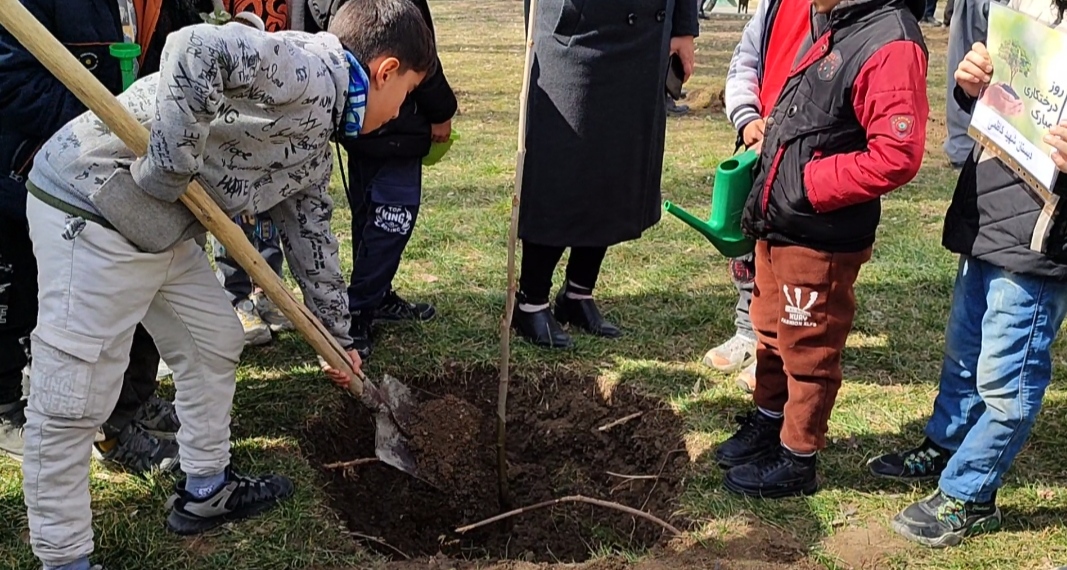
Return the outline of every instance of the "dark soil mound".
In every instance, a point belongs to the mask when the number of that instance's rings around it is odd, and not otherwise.
[[[455,558],[482,557],[536,561],[582,561],[596,551],[648,548],[665,540],[662,527],[614,510],[583,504],[564,504],[512,517],[507,525],[494,524],[457,536],[454,529],[501,513],[497,488],[495,406],[496,372],[485,371],[446,378],[404,381],[422,395],[411,443],[420,465],[420,481],[377,463],[359,465],[347,470],[323,468],[335,506],[354,532],[380,539],[409,556],[443,554]],[[539,386],[513,382],[509,396],[508,451],[511,506],[524,506],[569,495],[583,495],[643,510],[681,527],[685,523],[672,516],[688,465],[681,419],[657,400],[643,396],[628,386],[618,386],[605,395],[594,379],[560,378],[546,380]],[[368,412],[352,400],[338,416],[311,421],[303,445],[310,458],[319,465],[373,456],[374,428]],[[368,542],[386,555],[396,555],[390,549]],[[449,393],[431,396],[420,389]]]

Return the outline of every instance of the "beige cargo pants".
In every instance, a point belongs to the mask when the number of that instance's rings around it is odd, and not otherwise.
[[[89,485],[89,465],[94,437],[116,404],[136,324],[141,321],[154,339],[163,358],[174,371],[176,411],[183,425],[177,435],[183,472],[202,477],[220,472],[229,464],[230,413],[235,386],[235,370],[243,345],[243,329],[210,267],[205,252],[191,240],[166,253],[144,254],[119,234],[94,223],[84,223],[30,196],[27,210],[34,253],[38,262],[39,304],[38,324],[31,337],[33,364],[25,430],[24,487],[33,552],[46,565],[61,565],[89,555],[93,549]]]

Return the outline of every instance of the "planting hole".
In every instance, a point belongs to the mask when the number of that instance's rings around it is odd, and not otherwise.
[[[517,559],[542,562],[575,562],[609,551],[642,551],[669,539],[661,526],[620,512],[586,504],[563,504],[511,517],[508,530],[495,523],[458,536],[454,529],[501,513],[497,490],[495,402],[498,376],[491,369],[429,379],[404,379],[420,399],[418,420],[412,429],[412,445],[419,462],[420,475],[434,484],[415,479],[379,463],[361,464],[344,470],[321,467],[333,505],[353,532],[382,539],[391,549],[367,540],[365,544],[388,556],[399,556],[392,547],[412,557],[442,554],[455,558]],[[582,495],[644,510],[684,530],[685,522],[673,515],[689,465],[681,419],[660,400],[644,396],[626,385],[605,388],[592,378],[562,377],[544,379],[538,384],[512,381],[508,405],[508,460],[512,508],[570,495]],[[313,418],[304,435],[303,448],[313,463],[320,466],[374,455],[374,432],[370,414],[351,398],[333,416]]]

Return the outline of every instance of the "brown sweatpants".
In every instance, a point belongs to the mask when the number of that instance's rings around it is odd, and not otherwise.
[[[861,266],[871,258],[871,248],[853,253],[830,253],[799,246],[773,244],[766,241],[758,241],[755,250],[755,284],[750,312],[758,343],[757,347],[755,403],[765,410],[784,413],[781,440],[786,447],[797,453],[809,453],[824,449],[828,420],[842,380],[841,355],[853,323],[856,307],[853,287]]]

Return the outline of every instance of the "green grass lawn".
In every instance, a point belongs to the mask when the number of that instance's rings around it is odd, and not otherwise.
[[[1006,529],[948,551],[927,550],[897,541],[886,529],[892,514],[930,490],[869,479],[863,464],[872,455],[918,441],[935,392],[955,259],[940,247],[941,223],[955,178],[939,148],[944,132],[945,30],[929,33],[932,117],[926,164],[915,182],[884,200],[883,223],[872,261],[864,269],[857,284],[858,314],[845,359],[846,380],[830,425],[833,443],[822,456],[823,491],[810,498],[768,502],[739,499],[726,493],[707,452],[733,431],[732,417],[749,404],[730,379],[698,364],[705,350],[732,334],[735,297],[724,261],[699,234],[668,218],[639,240],[610,250],[598,292],[603,309],[630,334],[615,343],[578,335],[576,351],[555,353],[538,351],[520,342],[513,344],[513,369],[520,378],[534,380],[563,372],[614,378],[637,384],[673,407],[682,418],[696,469],[678,505],[692,524],[692,537],[717,556],[779,567],[980,569],[985,568],[1048,568],[1067,563],[1067,473],[1060,462],[1067,437],[1067,391],[1063,390],[1064,368],[1059,366],[1040,420],[999,496]],[[454,125],[463,138],[444,162],[426,172],[424,208],[396,284],[404,296],[437,304],[440,318],[424,326],[404,326],[383,331],[369,373],[443,378],[449,369],[497,366],[498,326],[504,300],[506,247],[522,60],[521,2],[510,0],[439,0],[433,4],[442,60],[461,103]],[[329,506],[323,478],[301,452],[300,435],[310,421],[337,413],[344,398],[317,371],[310,350],[290,334],[271,346],[245,352],[234,409],[235,458],[245,470],[273,469],[292,475],[299,485],[296,498],[258,521],[194,540],[177,539],[163,529],[163,506],[173,480],[165,476],[142,479],[93,469],[92,488],[97,548],[95,559],[112,570],[162,568],[221,570],[368,568],[379,561],[356,544]],[[670,120],[663,186],[664,197],[706,215],[710,175],[715,165],[732,153],[735,134],[717,107]],[[28,544],[19,466],[0,458],[0,569],[36,569]],[[725,19],[706,22],[698,46],[698,69],[688,88],[696,105],[716,98],[743,21]],[[342,241],[350,235],[347,212],[339,211],[334,226]],[[1057,343],[1055,361],[1061,364],[1067,354]]]

